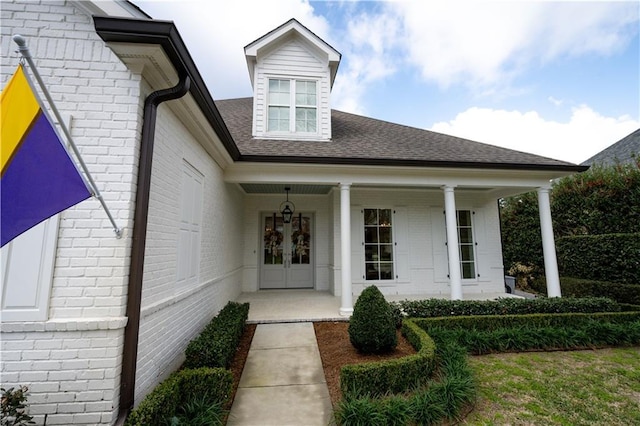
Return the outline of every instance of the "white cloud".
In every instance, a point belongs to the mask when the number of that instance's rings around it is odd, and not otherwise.
[[[404,24],[404,40],[409,62],[420,69],[423,77],[444,87],[454,84],[463,83],[473,87],[483,87],[503,84],[530,67],[537,67],[559,57],[588,54],[609,55],[625,47],[637,32],[638,8],[636,2],[515,2],[493,1],[454,1],[442,2],[402,1],[390,3],[390,11],[400,16]]]
[[[547,99],[548,101],[557,107],[561,106],[564,102],[562,99],[558,99],[552,96],[549,96]]]
[[[348,21],[345,35],[341,39],[341,47],[343,51],[343,65],[333,91],[333,99],[338,100],[332,104],[337,109],[354,113],[363,114],[367,112],[362,103],[361,99],[371,85],[391,75],[397,71],[398,57],[398,41],[401,24],[396,17],[388,14],[363,14],[354,17]]]
[[[323,17],[315,15],[307,0],[293,0],[263,1],[241,0],[217,1],[204,0],[164,1],[134,1],[139,7],[154,18],[174,21],[210,90],[215,99],[220,99],[251,96],[251,84],[244,55],[243,47],[292,18],[296,19],[326,41],[332,40],[329,25]]]
[[[521,112],[474,107],[458,114],[452,121],[435,123],[430,130],[517,150],[576,163],[582,162],[640,127],[640,122],[628,116],[616,117],[605,117],[584,104],[573,109],[570,119],[566,122],[560,122],[547,120],[535,111]]]

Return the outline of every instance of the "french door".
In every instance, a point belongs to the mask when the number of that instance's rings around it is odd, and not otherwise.
[[[313,271],[314,250],[312,242],[312,215],[303,213],[294,214],[290,224],[285,224],[281,215],[273,213],[262,215],[262,240],[260,282],[260,289],[314,288]]]

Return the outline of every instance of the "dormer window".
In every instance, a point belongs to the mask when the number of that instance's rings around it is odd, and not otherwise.
[[[253,111],[252,136],[257,140],[263,139],[301,141],[330,141],[332,136],[331,129],[331,103],[330,96],[340,60],[341,54],[293,18],[291,20],[246,46],[245,55],[253,89]]]
[[[317,122],[318,118],[317,109],[317,81],[286,79],[269,79],[268,108],[268,132],[280,133],[287,132],[306,133],[313,134],[317,133]]]

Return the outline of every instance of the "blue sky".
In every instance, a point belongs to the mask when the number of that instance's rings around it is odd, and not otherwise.
[[[398,123],[431,130],[577,163],[581,162],[640,127],[640,59],[639,27],[640,3],[634,2],[449,0],[386,2],[363,1],[241,0],[214,2],[204,0],[182,1],[133,1],[154,18],[174,20],[214,98],[219,99],[252,96],[243,49],[250,42],[294,17],[343,54],[332,95],[332,108]]]

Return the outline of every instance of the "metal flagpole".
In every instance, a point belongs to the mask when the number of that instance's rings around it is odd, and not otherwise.
[[[34,75],[56,118],[60,127],[65,135],[67,140],[83,170],[91,188],[90,188],[96,198],[98,199],[106,213],[113,227],[117,238],[122,237],[122,229],[117,226],[113,217],[95,183],[84,161],[81,156],[61,115],[54,103],[35,65],[25,40],[21,35],[14,35],[13,40],[18,45],[19,51],[22,56],[28,63],[33,74]]]

